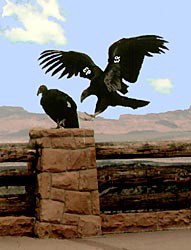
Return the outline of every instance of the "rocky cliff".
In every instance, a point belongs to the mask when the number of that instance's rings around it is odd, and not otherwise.
[[[188,109],[184,110],[169,111],[162,113],[152,113],[144,115],[121,115],[118,120],[112,119],[106,119],[98,116],[94,121],[84,121],[80,119],[80,128],[89,128],[94,129],[96,141],[116,141],[139,140],[146,140],[191,139],[191,108]],[[55,127],[55,124],[47,115],[28,112],[21,107],[0,106],[0,142],[19,142],[28,141],[28,133],[29,129],[36,127],[46,128]]]

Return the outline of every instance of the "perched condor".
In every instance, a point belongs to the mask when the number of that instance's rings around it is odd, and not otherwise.
[[[44,110],[47,115],[53,120],[57,123],[57,128],[62,128],[60,127],[69,128],[79,128],[78,118],[77,113],[77,108],[76,104],[70,96],[63,92],[56,89],[48,89],[45,85],[41,85],[38,90],[37,95],[42,94],[41,98],[40,103]]]
[[[152,57],[155,53],[157,54],[164,53],[164,49],[168,49],[165,45],[166,42],[162,37],[154,35],[145,35],[129,38],[123,38],[112,44],[109,49],[108,63],[104,71],[97,66],[89,56],[83,53],[73,51],[47,50],[42,52],[39,58],[42,69],[47,68],[46,73],[52,70],[52,76],[59,72],[61,72],[59,79],[68,74],[67,78],[79,75],[90,80],[90,86],[81,93],[81,102],[90,95],[96,95],[98,99],[96,105],[94,117],[105,110],[109,106],[117,106],[115,105],[126,106],[135,109],[146,105],[150,102],[130,98],[120,95],[119,92],[126,95],[128,86],[122,81],[123,79],[131,83],[136,82],[145,56]]]

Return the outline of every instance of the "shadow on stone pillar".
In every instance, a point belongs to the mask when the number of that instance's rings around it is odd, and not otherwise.
[[[40,238],[73,238],[86,236],[99,235],[101,232],[101,224],[99,200],[96,161],[94,134],[93,130],[81,129],[32,129],[30,132],[30,142],[38,151],[39,156],[37,166],[37,185],[36,196],[37,196],[35,232],[36,236]]]

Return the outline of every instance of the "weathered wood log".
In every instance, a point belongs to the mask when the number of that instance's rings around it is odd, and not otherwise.
[[[29,145],[27,144],[17,143],[19,144],[0,144],[0,162],[27,162],[34,161],[36,158],[36,150],[29,147]]]
[[[35,167],[31,162],[31,164],[28,162],[0,162],[0,176],[24,176],[33,175],[31,174],[35,173]]]
[[[185,141],[187,140],[183,141],[160,141],[154,142],[156,141],[146,142],[131,142],[109,143],[96,143],[96,158],[99,159],[121,159],[140,158],[144,158],[171,157],[191,157],[191,141]]]
[[[36,150],[30,148],[28,144],[0,144],[0,216],[15,215],[22,215],[33,216],[35,208],[35,193],[36,177],[35,173],[34,164],[37,159],[36,154]]]
[[[107,211],[113,212],[120,211],[127,212],[135,211],[168,210],[190,208],[191,206],[191,161],[186,161],[183,159],[176,162],[175,160],[163,162],[156,160],[142,160],[113,161],[97,161],[98,177],[98,183],[100,195],[100,206],[102,212]]]
[[[0,216],[13,215],[21,215],[34,216],[34,210],[35,206],[34,202],[34,198],[29,196],[30,195],[22,194],[15,194],[13,195],[9,195],[8,198],[5,194],[2,198],[0,195]]]
[[[16,177],[17,176],[21,176],[25,177],[26,175],[26,177],[31,176],[32,171],[31,171],[27,169],[4,169],[2,170],[0,165],[0,178],[12,176]]]
[[[5,163],[0,163],[0,186],[18,186],[35,185],[36,179],[35,171],[28,163],[24,162],[15,163],[7,162]]]

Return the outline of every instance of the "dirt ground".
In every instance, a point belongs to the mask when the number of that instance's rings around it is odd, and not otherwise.
[[[137,233],[119,234],[87,238],[71,240],[42,239],[37,239],[25,237],[0,237],[0,250],[191,250],[191,230],[177,230],[173,231],[163,231],[157,232]]]

